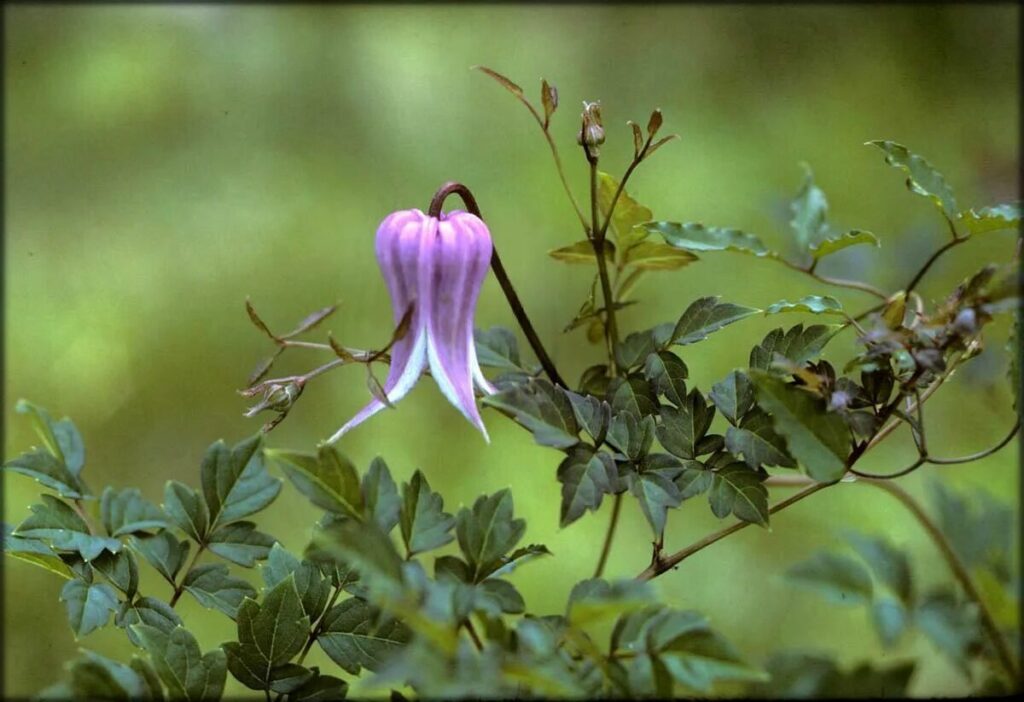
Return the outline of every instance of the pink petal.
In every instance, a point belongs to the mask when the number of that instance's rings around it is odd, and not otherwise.
[[[456,211],[448,214],[439,224],[435,243],[431,246],[424,244],[421,254],[420,299],[429,312],[426,322],[428,333],[427,351],[432,374],[439,387],[453,405],[487,437],[487,433],[477,408],[473,388],[474,375],[473,368],[477,366],[473,344],[472,323],[479,291],[487,272],[491,254],[490,236],[482,222],[471,214]]]

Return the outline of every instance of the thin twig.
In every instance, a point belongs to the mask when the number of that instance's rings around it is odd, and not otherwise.
[[[608,559],[613,539],[617,526],[623,498],[623,493],[614,495],[612,513],[597,566],[593,578],[601,578]]]
[[[751,522],[739,521],[732,525],[708,535],[687,547],[659,560],[637,575],[636,579],[643,581],[650,580],[668,571],[687,558],[722,539],[751,525]],[[833,484],[828,482],[812,483],[800,492],[774,505],[768,509],[768,514],[774,514]]]
[[[856,290],[870,294],[883,300],[887,300],[889,296],[881,290],[865,282],[828,277],[818,274],[813,267],[805,267],[783,258],[777,258],[782,263],[792,269],[805,274],[820,282],[837,287],[841,287]]]
[[[466,630],[478,651],[482,651],[483,647],[482,643],[473,625],[471,620],[467,618],[464,622]]]
[[[954,231],[954,238],[949,241],[934,252],[926,261],[914,276],[904,289],[907,293],[911,292],[923,278],[931,267],[945,252],[966,241],[966,237],[957,237]]]
[[[987,449],[975,453],[960,457],[954,458],[938,458],[928,457],[928,463],[939,465],[951,465],[972,462],[984,458],[997,452],[1009,444],[1012,439],[1016,436],[1020,429],[1020,417],[1018,416],[1013,426],[1007,435],[995,445]]]

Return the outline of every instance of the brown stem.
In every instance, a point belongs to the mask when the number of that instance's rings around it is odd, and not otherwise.
[[[820,282],[837,287],[841,287],[856,290],[870,294],[883,300],[887,300],[888,296],[885,292],[867,283],[859,281],[827,277],[819,274],[814,270],[816,262],[810,267],[805,267],[783,258],[778,258],[778,260],[788,267],[803,273]]]
[[[497,248],[493,245],[492,250],[491,267],[499,283],[514,316],[548,377],[557,385],[568,388],[543,345],[532,324],[500,259]],[[455,182],[447,182],[436,192],[428,208],[428,217],[440,217],[444,200],[452,194],[458,195],[464,202],[468,211],[479,218],[483,219],[476,201],[470,190],[463,184]]]
[[[613,539],[617,526],[623,498],[623,493],[619,493],[614,496],[612,513],[597,566],[593,578],[601,578],[608,559]]]
[[[954,231],[954,238],[938,249],[930,256],[904,289],[908,293],[914,289],[931,267],[945,252],[967,240],[967,237],[961,238],[956,236]]]
[[[751,522],[740,521],[732,525],[708,535],[687,547],[659,560],[637,575],[636,579],[644,581],[652,579],[670,570],[687,558],[722,539],[751,525]],[[836,483],[812,483],[800,492],[774,505],[768,509],[768,514],[774,514],[819,491]]]

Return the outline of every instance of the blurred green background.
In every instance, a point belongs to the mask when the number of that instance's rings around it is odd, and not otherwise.
[[[966,208],[1015,198],[1019,188],[1019,9],[1014,6],[884,7],[518,6],[107,7],[5,6],[6,353],[4,411],[6,457],[35,442],[13,403],[22,396],[76,420],[86,439],[90,484],[137,485],[155,502],[170,477],[196,484],[202,452],[220,436],[235,442],[259,428],[235,392],[270,347],[244,316],[246,295],[274,328],[286,329],[312,310],[339,299],[343,308],[325,327],[346,345],[374,348],[389,336],[390,305],[372,253],[377,223],[391,210],[426,206],[437,185],[456,178],[473,188],[527,309],[567,378],[601,359],[602,348],[561,332],[589,288],[591,272],[548,259],[546,250],[577,240],[580,233],[536,124],[508,93],[469,66],[482,63],[506,74],[536,96],[542,76],[558,86],[562,102],[553,127],[578,196],[585,194],[586,170],[574,142],[581,99],[601,99],[608,137],[601,168],[620,175],[633,149],[626,119],[644,123],[652,107],[663,108],[667,131],[683,136],[640,169],[629,190],[659,218],[739,227],[786,248],[787,199],[798,189],[805,160],[830,198],[832,224],[874,231],[884,247],[850,249],[821,267],[829,275],[863,278],[894,291],[946,234],[931,206],[904,191],[902,177],[862,142],[880,137],[905,143],[943,170]],[[910,547],[917,571],[926,582],[950,580],[944,564],[915,524],[886,495],[851,485],[819,495],[773,520],[773,530],[749,529],[703,552],[657,582],[664,599],[701,610],[754,661],[789,647],[832,651],[846,664],[883,655],[862,608],[838,609],[787,585],[778,573],[854,526]],[[528,434],[490,409],[483,413],[493,440],[489,446],[426,379],[397,407],[353,431],[339,445],[361,468],[382,454],[399,481],[421,467],[453,512],[480,494],[511,486],[530,541],[546,543],[555,554],[513,576],[534,613],[559,611],[573,583],[592,574],[610,508],[558,529],[557,452],[535,446]],[[78,644],[123,657],[131,648],[119,630],[102,630],[76,645],[57,599],[62,582],[40,568],[4,561],[4,693],[22,697],[54,681]],[[833,294],[854,310],[873,302],[856,291],[831,290],[773,263],[721,253],[674,273],[649,276],[619,323],[627,331],[675,317],[697,296],[714,294],[754,307],[813,292]],[[935,453],[965,453],[993,444],[1012,422],[1003,319],[989,327],[989,353],[969,364],[929,406]],[[362,371],[342,368],[310,386],[292,414],[269,438],[270,445],[311,450],[368,400]],[[747,349],[772,327],[802,320],[792,317],[744,321],[685,351],[693,383],[704,389],[747,360]],[[920,290],[936,298],[985,262],[1009,260],[1013,234],[1004,231],[973,242],[937,265]],[[923,660],[910,690],[918,695],[959,694],[967,687],[951,665],[918,636],[887,657]],[[943,474],[955,486],[984,486],[1009,503],[1018,493],[1015,444],[993,457]],[[264,516],[264,529],[300,550],[318,513],[288,485]],[[606,572],[631,577],[648,563],[650,530],[630,499]],[[720,525],[697,501],[670,515],[666,546],[675,550]],[[184,597],[181,608],[206,649],[232,637],[232,622]],[[4,476],[5,520],[18,523],[38,492],[31,480]],[[477,324],[515,326],[497,285],[487,280]],[[914,449],[902,435],[868,456],[865,469],[888,470],[904,464]],[[287,353],[280,371],[302,371],[318,363],[317,351]],[[146,569],[142,591],[166,598],[168,589]],[[853,349],[845,336],[828,355],[843,363]],[[933,467],[904,481],[918,495]]]

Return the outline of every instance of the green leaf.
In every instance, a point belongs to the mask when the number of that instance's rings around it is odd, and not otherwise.
[[[90,534],[88,525],[84,521],[72,508],[58,498],[45,494],[41,495],[42,503],[30,506],[32,514],[15,529],[14,536],[38,539],[48,542],[51,547],[59,551],[77,551],[85,561],[92,561],[105,550],[117,553],[121,547],[120,541]]]
[[[264,454],[279,463],[296,488],[318,507],[357,519],[363,519],[364,505],[359,479],[354,466],[348,459],[340,455],[331,445],[321,445],[316,456],[293,452],[267,449]]]
[[[901,602],[890,598],[881,598],[872,603],[870,614],[872,622],[884,647],[889,648],[895,645],[908,626],[909,622],[907,610]]]
[[[785,438],[789,452],[813,479],[820,482],[837,481],[846,472],[846,459],[849,454],[851,438],[849,428],[838,414],[827,412],[823,400],[762,371],[752,371],[751,378],[757,389],[757,401],[760,407],[771,415],[774,429]]]
[[[866,568],[858,561],[845,555],[826,552],[821,552],[809,559],[793,566],[786,571],[786,577],[797,584],[819,591],[826,599],[837,604],[865,604],[870,602],[873,593],[872,580]]]
[[[604,441],[611,419],[611,408],[607,401],[598,398],[591,395],[583,395],[570,391],[565,391],[565,395],[569,398],[579,427],[588,433],[597,445]]]
[[[562,485],[561,492],[562,496],[560,518],[560,526],[564,527],[579,519],[587,509],[595,511],[600,507],[604,495],[613,492],[617,479],[617,474],[613,460],[607,453],[596,453],[588,447],[577,447],[562,461],[557,470],[557,478]]]
[[[273,669],[270,676],[270,691],[282,694],[287,694],[299,688],[316,675],[317,671],[308,669],[298,664],[288,663]]]
[[[498,325],[486,330],[480,329],[474,329],[475,345],[478,363],[482,366],[498,368],[509,371],[521,371],[525,370],[521,362],[516,336],[509,330]]]
[[[619,367],[625,369],[630,369],[643,363],[647,356],[655,350],[655,343],[653,334],[649,331],[631,333],[618,344],[616,351],[616,360]]]
[[[182,620],[175,611],[166,603],[151,597],[140,597],[131,602],[123,602],[115,616],[115,625],[125,630],[130,641],[135,645],[141,647],[142,643],[131,627],[136,624],[145,624],[168,634],[176,627],[182,625]]]
[[[673,479],[682,471],[677,460],[669,456],[661,455],[661,467],[646,469],[640,473],[629,473],[627,479],[630,491],[636,498],[656,538],[660,537],[665,527],[667,509],[678,507],[682,499],[681,492]]]
[[[657,399],[651,386],[642,376],[634,374],[626,378],[619,378],[613,379],[608,388],[608,401],[614,414],[627,413],[631,414],[637,419],[654,414],[658,411]]]
[[[48,451],[76,478],[80,475],[85,461],[84,444],[77,428],[69,418],[65,417],[58,421],[54,421],[46,410],[22,398],[15,405],[16,412],[29,415],[34,428]]]
[[[952,661],[963,669],[967,667],[969,651],[980,642],[980,632],[976,605],[959,601],[949,590],[941,589],[926,594],[914,610],[913,616],[914,622],[936,647]]]
[[[212,529],[258,512],[270,504],[280,492],[281,480],[270,475],[265,466],[261,442],[261,435],[257,434],[229,449],[222,440],[212,444],[207,451],[201,464],[201,481],[203,494],[209,513],[209,522]]]
[[[651,220],[653,215],[650,209],[641,205],[623,189],[616,203],[614,212],[610,222],[609,230],[617,245],[624,251],[641,241],[647,234],[640,225]],[[619,183],[607,173],[598,172],[598,206],[603,217],[607,217],[614,196],[619,187]]]
[[[454,537],[451,533],[456,521],[453,516],[444,511],[444,501],[442,495],[431,490],[429,483],[421,471],[416,470],[410,482],[402,485],[402,500],[400,516],[400,529],[407,552],[410,556],[438,548],[452,541]]]
[[[679,345],[686,345],[698,342],[706,338],[710,334],[728,325],[761,312],[760,310],[730,303],[720,303],[717,296],[700,298],[692,303],[679,319],[671,335],[669,343]]]
[[[293,575],[290,575],[265,594],[262,603],[257,604],[252,598],[243,600],[237,613],[239,643],[255,646],[265,664],[263,680],[268,680],[270,670],[289,661],[303,649],[309,630],[309,619],[304,613]]]
[[[884,538],[867,536],[856,532],[847,532],[844,536],[857,552],[867,563],[879,581],[886,585],[904,604],[910,604],[913,598],[910,564],[906,553],[896,548]]]
[[[810,252],[815,260],[825,257],[852,246],[868,244],[879,247],[880,243],[873,233],[863,230],[853,229],[839,236],[825,238],[817,244],[810,247]]]
[[[221,647],[226,656],[226,666],[234,678],[250,689],[257,690],[269,690],[269,678],[272,673],[255,644],[243,644],[236,641],[223,643]]]
[[[675,270],[681,268],[698,259],[693,253],[664,243],[648,241],[642,241],[635,244],[627,250],[624,256],[624,264],[643,270]]]
[[[712,511],[717,517],[722,518],[732,514],[744,521],[767,527],[769,522],[767,499],[767,490],[762,483],[759,474],[741,462],[732,462],[713,472],[709,500]]]
[[[82,657],[72,662],[69,667],[72,695],[74,699],[120,699],[129,700],[146,698],[147,688],[146,683],[136,671],[129,667],[111,660],[87,650],[82,650]]]
[[[215,649],[203,655],[194,636],[185,629],[179,626],[168,633],[144,624],[136,624],[132,628],[149,655],[160,678],[167,687],[170,697],[192,701],[220,699],[226,678],[226,655],[221,649]]]
[[[666,406],[661,407],[660,412],[662,423],[657,427],[656,434],[659,441],[668,452],[681,458],[694,459],[701,453],[701,441],[705,436],[713,420],[715,413],[715,407],[708,404],[698,389],[694,388],[686,398],[685,402],[678,408]]]
[[[578,428],[571,403],[566,395],[546,380],[535,379],[526,384],[511,386],[495,394],[483,397],[482,403],[503,411],[533,433],[535,441],[541,445],[562,449],[579,444]]]
[[[346,682],[338,678],[327,675],[317,675],[289,695],[289,702],[330,702],[344,699],[348,690],[348,686]]]
[[[367,516],[377,523],[385,533],[389,533],[399,521],[399,515],[402,503],[395,483],[386,464],[382,458],[375,457],[362,481],[361,488]]]
[[[779,328],[773,330],[767,334],[760,344],[751,350],[749,361],[749,367],[767,371],[772,369],[774,359],[776,354],[796,364],[802,364],[818,355],[831,338],[844,327],[840,324],[830,325],[810,325],[805,330],[802,324],[797,324],[786,332]]]
[[[662,620],[653,624],[650,634],[655,654],[676,681],[692,689],[705,693],[710,692],[715,682],[728,680],[737,681],[764,681],[768,675],[744,662],[735,647],[720,635],[705,625],[699,626],[691,612],[665,612]],[[673,621],[672,616],[680,621]]]
[[[957,220],[963,224],[967,231],[968,236],[1006,229],[1019,229],[1021,220],[1021,202],[1015,202],[980,208],[967,210],[958,213]]]
[[[692,251],[733,251],[745,253],[760,257],[778,258],[778,254],[770,251],[757,236],[734,229],[711,227],[706,227],[702,224],[694,222],[682,223],[661,221],[647,223],[642,226],[648,233],[661,235],[667,243],[677,248]]]
[[[20,537],[14,535],[12,526],[4,521],[3,526],[3,551],[14,558],[36,565],[56,574],[68,579],[76,578],[75,574],[53,549],[40,540]]]
[[[712,486],[715,473],[697,460],[682,460],[682,472],[674,479],[680,490],[681,499],[685,500],[708,491]]]
[[[381,618],[380,612],[367,603],[357,598],[351,598],[331,608],[324,619],[322,632],[317,639],[320,646],[334,662],[354,676],[364,667],[372,671],[379,670],[390,655],[410,641],[411,633],[405,625],[393,618]]]
[[[783,312],[803,312],[815,314],[827,314],[845,316],[841,303],[837,300],[829,296],[823,296],[811,295],[794,302],[783,300],[769,306],[765,311],[765,315],[776,314]]]
[[[190,544],[186,541],[180,541],[169,531],[163,531],[153,536],[131,536],[129,542],[132,548],[145,558],[165,579],[173,585],[177,575],[184,563],[190,549]]]
[[[138,565],[133,553],[127,549],[123,549],[116,553],[104,552],[92,561],[92,566],[131,600],[137,592],[139,578]]]
[[[167,528],[172,524],[163,512],[156,506],[142,498],[140,490],[133,488],[127,488],[120,491],[107,487],[102,494],[100,502],[101,510],[101,520],[107,533],[113,537]]]
[[[305,613],[313,622],[322,614],[330,597],[331,583],[314,563],[307,561],[301,561],[287,551],[278,543],[273,546],[267,561],[261,569],[264,582],[268,588],[273,588],[289,576],[293,575],[296,589],[299,595]]]
[[[164,698],[164,692],[163,687],[155,670],[151,664],[146,660],[137,656],[133,656],[129,665],[139,676],[143,683],[144,689],[142,697],[146,699],[163,702]]]
[[[594,245],[588,238],[566,246],[548,251],[548,255],[556,260],[568,263],[574,263],[595,264],[597,259],[594,249]],[[606,241],[604,247],[604,254],[608,262],[614,262],[615,252],[615,245],[610,241]]]
[[[876,668],[869,664],[862,664],[849,671],[838,670],[835,662],[822,656],[802,653],[785,652],[771,656],[766,667],[770,675],[770,681],[748,688],[746,694],[755,699],[773,698],[788,699],[863,698],[894,698],[899,699],[907,697],[907,687],[914,670],[914,663],[899,663],[887,668]]]
[[[688,370],[684,362],[676,355],[667,351],[660,351],[647,356],[644,366],[644,373],[656,394],[664,396],[668,401],[677,406],[681,406],[684,402],[687,394],[685,381],[688,376]]]
[[[903,171],[908,175],[906,186],[911,192],[928,198],[942,211],[948,220],[955,220],[958,211],[953,192],[940,172],[923,158],[911,152],[903,145],[887,140],[866,142],[881,149],[886,155],[886,163]]]
[[[608,445],[620,451],[615,457],[633,460],[637,460],[648,452],[653,442],[656,427],[654,418],[648,415],[639,420],[633,412],[623,412],[614,415],[606,437]]]
[[[796,463],[786,449],[785,441],[773,429],[771,420],[764,412],[756,411],[744,416],[739,426],[729,427],[725,436],[725,446],[732,453],[742,457],[748,466],[755,469],[761,466],[773,466],[796,467]]]
[[[243,567],[254,567],[255,561],[265,559],[269,554],[271,547],[277,542],[274,537],[256,530],[254,522],[244,521],[238,521],[221,527],[210,535],[207,546],[210,551],[223,558]]]
[[[117,594],[109,585],[102,583],[89,584],[79,579],[74,579],[67,582],[62,589],[59,599],[64,602],[69,622],[77,640],[95,630],[107,626],[112,612],[116,611],[118,604]]]
[[[513,518],[514,507],[511,492],[506,488],[492,495],[479,497],[471,509],[463,508],[457,516],[456,533],[460,548],[471,568],[473,582],[480,582],[502,565],[502,557],[517,545],[526,528],[525,520]]]
[[[59,458],[54,456],[49,450],[42,448],[35,448],[2,464],[4,470],[24,475],[33,479],[44,487],[56,491],[60,496],[75,499],[82,497],[87,493],[79,480],[65,465]]]
[[[390,596],[400,592],[402,588],[402,560],[389,537],[373,523],[362,523],[351,520],[344,520],[333,524],[329,529],[322,529],[314,535],[314,544],[319,552],[345,564],[348,568],[358,570],[360,581],[366,583],[372,590],[384,596]],[[345,579],[351,577],[351,572],[345,572]]]
[[[247,581],[231,575],[227,567],[222,563],[197,566],[190,570],[183,581],[184,587],[204,607],[220,611],[233,619],[237,618],[238,610],[245,598],[255,599],[257,595],[256,590]]]
[[[754,387],[746,373],[737,370],[732,372],[723,380],[713,385],[708,395],[716,407],[731,424],[737,425],[744,415],[754,407]]]
[[[654,594],[649,582],[630,580],[623,580],[610,582],[600,579],[591,579],[579,582],[572,590],[569,597],[566,616],[572,626],[583,627],[618,617],[651,604],[654,600]]]
[[[827,231],[826,219],[828,207],[826,198],[823,191],[816,186],[811,168],[804,163],[805,178],[800,190],[790,205],[792,216],[790,225],[793,230],[798,245],[801,250],[807,250],[811,245],[816,243]]]
[[[210,524],[210,516],[206,505],[199,493],[181,482],[170,480],[165,485],[163,510],[176,525],[190,537],[198,543],[203,543],[208,532]]]

